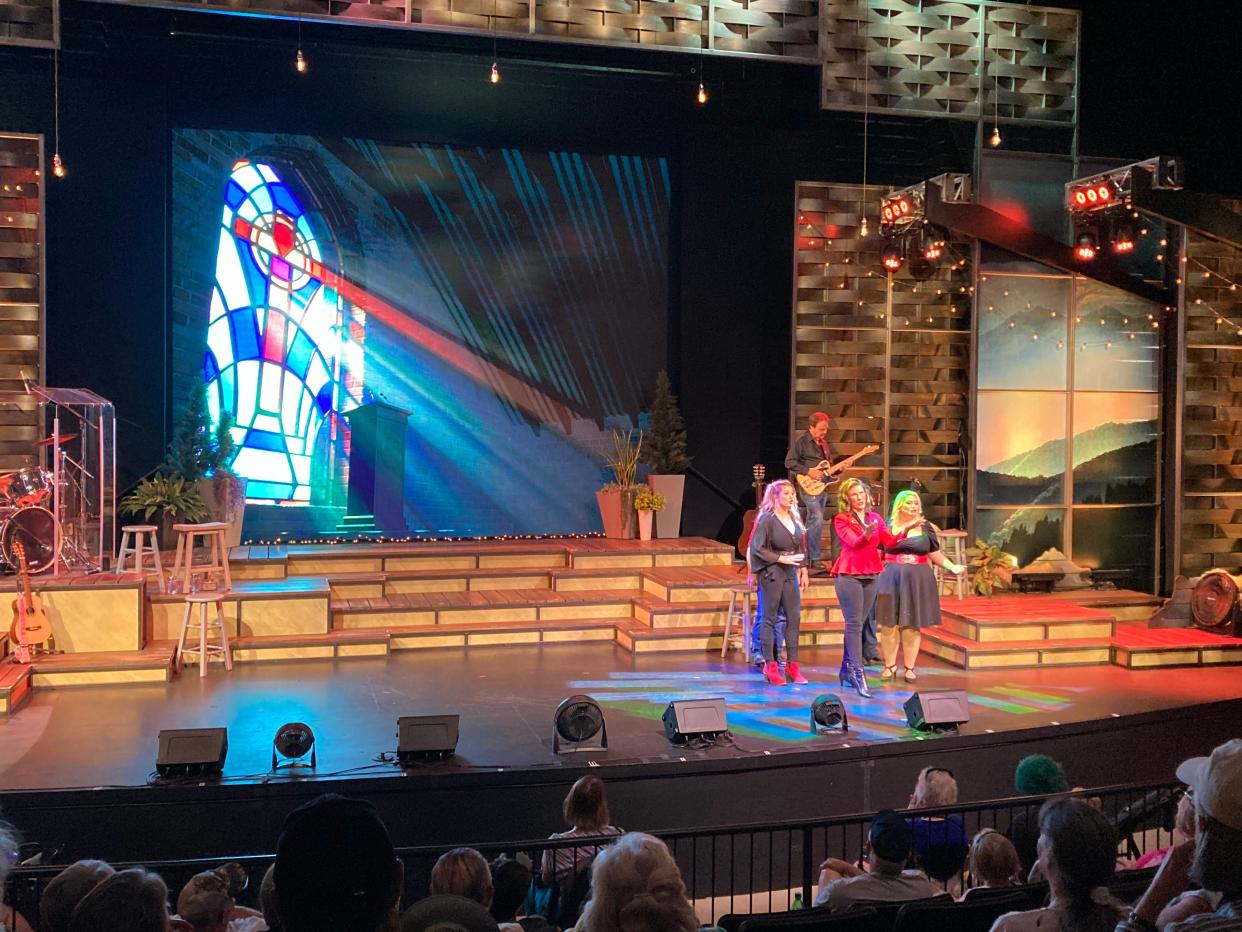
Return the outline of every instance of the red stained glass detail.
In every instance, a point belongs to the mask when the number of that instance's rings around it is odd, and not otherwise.
[[[267,322],[264,335],[264,358],[269,361],[280,363],[284,357],[285,317],[279,311],[269,310],[267,316]]]
[[[283,257],[293,250],[296,240],[294,229],[289,219],[283,215],[278,215],[272,229],[273,238],[279,255]]]

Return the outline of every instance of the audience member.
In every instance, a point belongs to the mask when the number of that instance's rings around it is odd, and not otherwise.
[[[1035,753],[1022,758],[1015,769],[1014,786],[1017,793],[1022,796],[1043,796],[1069,792],[1069,782],[1061,765],[1049,756]],[[1025,808],[1014,815],[1005,833],[1015,846],[1024,874],[1031,871],[1038,859],[1036,847],[1039,833],[1037,813]]]
[[[30,927],[23,916],[11,905],[6,905],[4,901],[5,881],[10,870],[19,863],[19,838],[16,829],[0,818],[0,932],[31,932]]]
[[[913,837],[913,848],[918,864],[930,878],[946,890],[951,885],[960,885],[960,874],[966,860],[967,846],[965,829],[960,815],[952,814],[945,816],[925,817],[921,816],[910,820]],[[958,786],[951,771],[936,767],[926,767],[920,773],[909,801],[909,809],[943,808],[956,804],[958,797]]]
[[[70,921],[70,932],[169,932],[168,888],[158,875],[140,868],[131,868],[113,874],[100,882],[83,897],[73,911]]]
[[[593,862],[591,892],[574,932],[695,932],[700,927],[693,908],[686,897],[684,884],[678,867],[663,841],[644,833],[629,833],[601,852]]]
[[[609,824],[609,812],[602,780],[593,776],[586,776],[575,782],[563,802],[563,816],[571,830],[552,834],[550,839],[561,839],[585,836],[622,835],[621,829]],[[541,874],[546,883],[562,881],[588,866],[597,853],[594,847],[579,848],[550,850],[544,852],[541,865]]]
[[[472,848],[461,847],[450,850],[440,857],[432,868],[429,884],[429,895],[453,894],[470,899],[486,907],[490,907],[494,894],[489,864],[478,851]]]
[[[554,932],[554,928],[541,916],[519,916],[531,885],[532,871],[524,859],[514,859],[502,855],[491,862],[491,879],[494,893],[489,911],[504,932]]]
[[[1242,819],[1242,739],[1234,739],[1215,748],[1209,757],[1191,758],[1177,768],[1177,777],[1191,788],[1196,815],[1196,837],[1174,847],[1127,919],[1116,926],[1117,932],[1151,932],[1159,927],[1166,932],[1239,932],[1242,928]],[[1192,882],[1208,894],[1177,900],[1173,898],[1185,893]],[[1186,908],[1186,901],[1200,900],[1199,905]]]
[[[284,932],[388,932],[398,927],[403,868],[396,856],[389,835],[373,804],[328,793],[292,811],[286,819],[277,847],[274,876],[276,907]]]
[[[993,828],[983,828],[973,839],[968,852],[967,867],[971,886],[963,895],[962,899],[968,899],[973,890],[1013,887],[1022,882],[1022,870],[1015,847],[1010,840]]]
[[[906,868],[912,853],[914,838],[911,828],[906,819],[890,809],[876,814],[871,823],[869,833],[869,871],[841,859],[829,858],[822,864],[815,906],[827,905],[831,911],[845,911],[861,902],[896,902],[929,898],[941,893],[921,870]]]
[[[115,873],[114,869],[107,863],[97,860],[79,860],[65,869],[49,882],[44,889],[40,899],[40,932],[68,932],[72,914],[77,905],[95,886]]]
[[[274,881],[275,865],[271,864],[268,868],[261,881],[259,891],[259,900],[263,919],[270,932],[284,932],[278,915]]]
[[[439,894],[427,897],[414,904],[401,918],[400,932],[499,932],[499,926],[484,906],[475,900],[452,894]]]
[[[1111,897],[1107,885],[1114,872],[1117,838],[1115,828],[1101,812],[1082,799],[1060,798],[1045,802],[1039,816],[1038,860],[1042,875],[1049,883],[1051,902],[1047,908],[1002,915],[992,927],[992,932],[1031,932],[1036,929],[1057,932],[1111,932],[1121,914],[1121,905]]]
[[[1150,851],[1137,858],[1130,867],[1134,869],[1144,869],[1158,866],[1168,857],[1174,847],[1181,843],[1194,840],[1196,832],[1196,821],[1192,790],[1188,789],[1181,794],[1175,811],[1172,843],[1168,846]]]
[[[260,914],[248,909],[237,907],[232,891],[232,882],[227,873],[218,869],[199,873],[191,878],[182,889],[177,899],[177,917],[190,925],[194,932],[266,932],[267,928]]]

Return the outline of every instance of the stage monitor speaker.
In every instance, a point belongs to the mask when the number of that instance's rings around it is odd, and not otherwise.
[[[418,760],[442,759],[453,755],[458,741],[460,716],[456,714],[405,716],[398,718],[398,739],[397,758],[402,763]]]
[[[696,737],[711,738],[727,732],[726,707],[724,698],[709,698],[689,700],[675,700],[669,703],[664,712],[662,718],[668,740],[679,744]]]
[[[197,729],[168,729],[159,731],[156,770],[163,777],[196,776],[218,776],[222,773],[228,747],[226,727]]]
[[[922,731],[952,729],[969,721],[970,717],[967,695],[964,690],[928,690],[913,693],[903,706],[910,727]]]

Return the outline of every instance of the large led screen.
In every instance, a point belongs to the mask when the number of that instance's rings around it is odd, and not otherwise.
[[[232,414],[237,451],[231,468],[249,480],[248,499],[288,506],[343,506],[350,470],[360,466],[345,415],[361,405],[383,405],[408,413],[402,448],[405,523],[410,532],[455,535],[538,534],[598,530],[594,493],[603,481],[612,428],[635,427],[666,354],[670,177],[666,159],[653,156],[534,151],[186,129],[173,132],[172,238],[171,259],[174,366],[206,384],[212,415]]]

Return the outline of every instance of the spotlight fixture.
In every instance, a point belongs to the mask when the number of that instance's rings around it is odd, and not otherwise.
[[[905,259],[903,250],[899,241],[891,240],[887,240],[881,252],[881,262],[884,268],[890,272],[896,272],[903,266]]]
[[[1115,253],[1124,255],[1134,251],[1136,244],[1136,238],[1134,224],[1129,220],[1124,218],[1117,221],[1112,227],[1111,246]]]
[[[941,257],[946,238],[942,231],[929,224],[924,224],[920,234],[920,251],[924,259],[933,262]]]
[[[572,751],[604,749],[608,747],[606,724],[601,706],[592,698],[582,693],[565,698],[558,706],[554,714],[553,753],[562,753],[561,741],[574,745],[566,750]],[[601,740],[587,747],[580,747],[598,734]]]
[[[834,728],[839,726],[843,732],[848,731],[848,716],[846,707],[838,695],[830,693],[818,695],[810,707],[810,733],[818,735],[821,728]]]
[[[296,53],[295,62],[295,69],[300,74],[305,74],[308,72],[309,68],[308,62],[301,48],[298,48]]]
[[[704,84],[700,81],[695,98],[697,105],[702,106],[708,102],[709,98],[709,94]]]
[[[489,80],[492,85],[496,85],[501,83],[501,75],[500,70],[496,61],[493,61],[490,71]]]
[[[1098,237],[1094,231],[1084,229],[1076,236],[1073,256],[1081,262],[1089,262],[1095,259],[1098,251]]]
[[[316,754],[314,733],[310,726],[299,722],[292,722],[283,725],[278,729],[273,739],[271,770],[274,772],[282,768],[293,767],[306,767],[314,770],[316,766]],[[304,760],[307,754],[311,755],[309,762]]]

